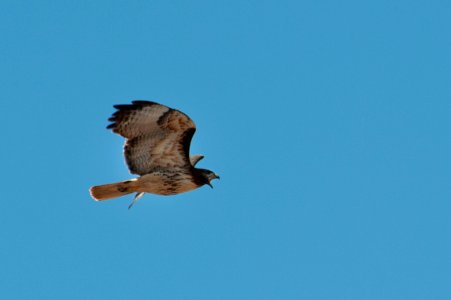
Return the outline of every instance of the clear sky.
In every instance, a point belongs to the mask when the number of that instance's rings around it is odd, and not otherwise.
[[[430,0],[324,1],[38,1],[4,0],[0,2],[0,109],[2,117],[0,216],[0,299],[383,299],[451,299],[451,2]],[[132,178],[122,159],[122,138],[105,129],[114,104],[128,103],[136,98],[156,101],[186,112],[197,124],[191,152],[206,155],[200,166],[221,174],[221,180],[192,192],[172,197],[146,195],[129,211],[130,196],[103,203],[94,202],[87,193],[90,186]]]

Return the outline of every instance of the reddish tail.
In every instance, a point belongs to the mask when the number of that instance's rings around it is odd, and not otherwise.
[[[96,186],[90,188],[90,193],[93,199],[97,201],[109,200],[110,199],[120,197],[131,193],[136,192],[136,180],[128,180],[121,182],[115,183]]]

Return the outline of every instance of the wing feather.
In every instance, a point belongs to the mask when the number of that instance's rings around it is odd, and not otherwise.
[[[131,173],[141,175],[147,174],[157,169],[182,168],[187,168],[191,167],[189,156],[190,144],[196,129],[194,122],[185,114],[179,111],[157,103],[149,101],[137,100],[131,104],[115,105],[116,111],[108,121],[114,122],[106,127],[125,138],[124,153],[125,159]]]

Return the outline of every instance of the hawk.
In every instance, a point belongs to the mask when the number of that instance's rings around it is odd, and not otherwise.
[[[138,100],[126,105],[113,105],[117,110],[108,120],[112,122],[107,128],[125,138],[124,153],[126,163],[131,173],[140,177],[116,183],[94,186],[90,188],[90,194],[97,201],[102,201],[134,193],[136,194],[129,208],[141,197],[146,193],[161,195],[173,195],[193,190],[206,184],[212,187],[211,181],[220,177],[213,172],[206,169],[195,168],[195,165],[205,156],[201,155],[189,156],[191,140],[196,130],[194,122],[184,113],[155,102]]]

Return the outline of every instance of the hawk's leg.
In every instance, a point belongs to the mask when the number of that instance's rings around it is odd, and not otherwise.
[[[144,194],[144,192],[138,192],[140,193],[136,193],[133,200],[129,206],[128,205],[128,209],[130,209]]]

